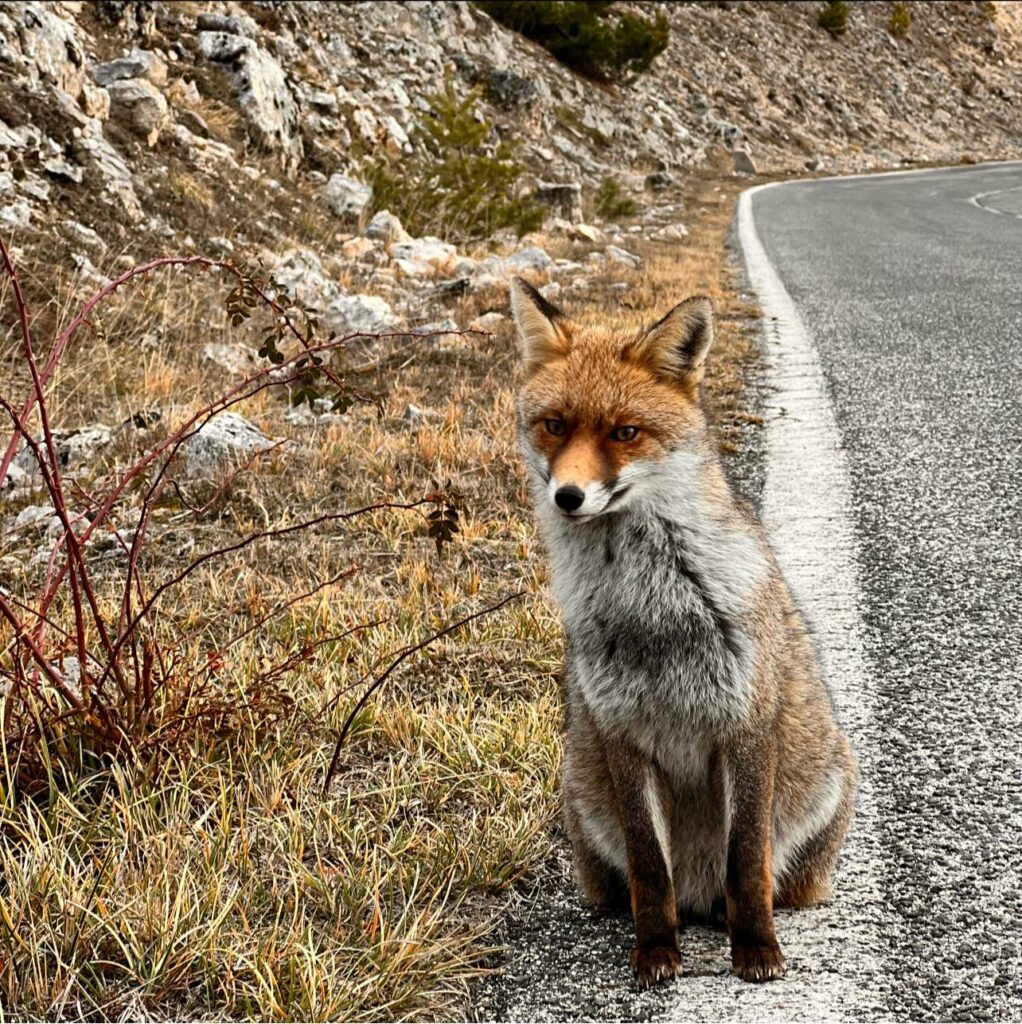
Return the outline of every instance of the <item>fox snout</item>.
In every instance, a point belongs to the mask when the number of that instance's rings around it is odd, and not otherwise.
[[[575,512],[585,502],[585,492],[580,488],[574,485],[565,485],[557,488],[554,493],[554,503],[563,511],[569,513]]]
[[[591,482],[581,485],[575,482],[563,482],[552,475],[547,486],[547,497],[561,514],[567,517],[579,518],[593,516],[605,511],[622,491],[617,485],[617,480]]]

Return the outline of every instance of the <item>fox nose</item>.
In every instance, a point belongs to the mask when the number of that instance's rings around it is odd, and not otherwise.
[[[576,486],[572,485],[566,485],[557,489],[554,498],[555,502],[559,508],[567,512],[572,512],[580,507],[583,503],[585,499],[584,492]]]

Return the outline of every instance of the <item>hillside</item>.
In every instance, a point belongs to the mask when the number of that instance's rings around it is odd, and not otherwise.
[[[761,173],[842,172],[920,163],[1005,158],[1022,152],[1020,12],[1010,4],[912,3],[907,37],[890,34],[891,3],[853,3],[846,33],[836,39],[816,25],[818,3],[724,3],[634,4],[666,12],[671,27],[669,47],[635,83],[618,86],[590,84],[554,61],[540,47],[504,29],[468,3],[219,3],[6,3],[0,14],[0,192],[5,200],[1,223],[27,240],[49,233],[67,242],[78,265],[102,265],[102,242],[137,257],[176,247],[218,251],[301,242],[335,255],[345,200],[323,196],[326,179],[338,172],[355,176],[386,155],[402,173],[422,158],[415,126],[450,68],[458,96],[478,85],[481,115],[493,126],[488,145],[500,139],[519,142],[516,156],[534,173],[517,186],[528,191],[538,179],[571,187],[544,195],[567,213],[593,215],[592,200],[603,178],[613,176],[645,206],[656,207],[666,185],[719,160],[729,150],[746,149]],[[367,204],[356,196],[350,208],[358,214]]]

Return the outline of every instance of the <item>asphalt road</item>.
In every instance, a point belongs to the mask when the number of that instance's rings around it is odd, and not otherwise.
[[[685,973],[660,991],[636,993],[627,974],[630,921],[596,916],[582,909],[569,883],[546,884],[518,909],[502,937],[510,948],[499,975],[478,991],[476,1015],[495,1020],[1016,1020],[1022,1017],[1022,439],[1022,164],[783,184],[744,195],[737,230],[751,288],[764,310],[764,368],[759,388],[767,428],[736,469],[762,510],[784,570],[812,625],[842,719],[860,756],[863,778],[857,818],[836,875],[834,899],[826,908],[778,915],[778,935],[790,963],[787,978],[765,986],[746,986],[728,975],[727,937],[700,926],[687,927],[681,939]]]

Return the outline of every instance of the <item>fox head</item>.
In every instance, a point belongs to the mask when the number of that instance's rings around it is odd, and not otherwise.
[[[704,296],[692,297],[676,306],[652,326],[625,336],[595,322],[575,323],[520,278],[512,283],[512,304],[524,365],[524,381],[519,398],[519,426],[523,452],[535,485],[537,502],[568,520],[580,522],[664,495],[663,481],[676,454],[705,446],[705,421],[699,403],[698,389],[714,330],[712,303]]]

